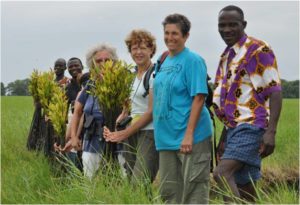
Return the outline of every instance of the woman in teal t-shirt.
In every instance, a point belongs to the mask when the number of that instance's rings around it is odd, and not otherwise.
[[[161,194],[166,203],[180,203],[207,204],[209,196],[209,181],[211,146],[212,126],[209,113],[205,105],[205,98],[208,92],[206,81],[207,74],[205,62],[200,56],[185,47],[185,43],[189,36],[190,22],[185,16],[178,14],[174,14],[166,17],[163,23],[164,29],[164,38],[169,54],[160,67],[156,67],[156,71],[154,83],[153,112],[155,142],[156,148],[159,152],[159,164],[161,184]]]

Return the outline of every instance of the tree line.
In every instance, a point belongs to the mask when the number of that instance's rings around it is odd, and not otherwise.
[[[2,81],[1,83],[1,96],[29,96],[30,94],[28,88],[29,79],[27,78],[23,80],[16,80],[13,82],[8,83],[8,84],[6,87]],[[281,81],[283,89],[282,95],[283,93],[283,98],[299,98],[299,80],[289,81],[282,79]],[[210,82],[210,86],[213,86],[212,82],[211,84]]]

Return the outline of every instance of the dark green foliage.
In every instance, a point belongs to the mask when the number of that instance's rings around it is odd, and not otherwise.
[[[281,83],[282,81],[283,98],[299,98],[299,80],[291,81],[287,81],[283,79],[282,79]]]
[[[22,96],[26,96],[30,95],[28,89],[28,85],[29,79],[24,79],[26,80],[17,80],[13,82],[9,83],[7,87],[6,88],[2,82],[1,83],[1,96],[4,96],[7,91],[7,95]],[[299,98],[299,80],[289,81],[283,79],[281,80],[282,84],[282,92],[283,98]],[[213,90],[213,78],[209,83],[210,86]]]
[[[26,79],[22,80],[15,80],[14,82],[10,82],[5,89],[6,89],[7,95],[16,96],[29,96],[28,86],[29,80],[30,79]]]
[[[1,82],[1,96],[5,96],[6,92],[6,90],[3,82]]]

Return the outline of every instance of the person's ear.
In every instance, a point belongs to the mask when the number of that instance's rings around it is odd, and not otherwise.
[[[184,37],[186,41],[189,37],[190,33],[189,32],[184,36]]]
[[[247,21],[243,21],[242,25],[243,23],[243,28],[245,29],[247,25]]]

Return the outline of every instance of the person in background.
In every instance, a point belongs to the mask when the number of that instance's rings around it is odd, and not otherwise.
[[[63,86],[67,84],[68,79],[64,74],[64,73],[66,69],[66,61],[62,58],[60,58],[56,60],[54,64],[54,67],[55,77],[56,75],[55,79],[55,83],[56,81],[59,85]]]
[[[205,105],[205,98],[208,94],[207,81],[207,70],[205,62],[203,58],[185,46],[185,44],[190,34],[191,23],[186,16],[179,14],[171,14],[166,17],[163,22],[164,36],[165,45],[167,46],[169,54],[160,66],[156,66],[154,83],[153,88],[153,112],[154,132],[156,149],[159,151],[159,165],[161,186],[161,197],[167,203],[183,204],[187,203],[192,204],[208,204],[209,196],[209,184],[210,168],[211,148],[212,124],[209,112]]]
[[[71,138],[70,142],[66,144],[64,150],[67,151],[74,147],[76,151],[82,149],[82,157],[83,169],[84,175],[91,179],[99,168],[103,156],[106,143],[103,138],[103,134],[102,127],[104,123],[103,113],[100,109],[98,101],[96,97],[89,94],[89,83],[88,83],[75,101],[74,112],[71,123],[70,134],[71,132]],[[86,56],[87,64],[92,70],[97,66],[101,66],[101,64],[109,60],[113,60],[114,61],[118,59],[116,52],[116,49],[106,44],[101,44],[89,50]],[[80,139],[78,130],[81,118],[83,115],[83,113],[85,118],[83,144]]]
[[[153,71],[154,64],[150,61],[155,53],[156,47],[155,37],[149,32],[145,30],[132,30],[125,40],[129,53],[136,64],[136,76],[133,85],[130,99],[131,103],[131,110],[130,114],[133,119],[130,126],[121,131],[111,132],[108,128],[104,128],[104,136],[107,141],[118,142],[123,142],[124,148],[123,154],[126,162],[125,166],[127,175],[134,181],[143,179],[149,182],[153,182],[158,170],[158,153],[155,148],[154,139],[154,135],[152,119],[152,95],[153,75],[149,73],[150,77],[148,78],[149,84],[148,93],[144,86],[144,82],[146,77],[146,73]],[[124,109],[122,113],[117,120],[117,124],[129,115],[128,110]]]
[[[65,89],[68,102],[68,118],[67,129],[65,139],[66,144],[70,139],[71,138],[70,133],[70,125],[71,119],[73,115],[74,109],[74,104],[77,96],[81,88],[79,80],[82,75],[83,66],[81,61],[78,57],[74,57],[69,59],[67,65],[68,71],[72,78],[68,80]],[[67,152],[66,155],[73,163],[79,170],[82,170],[81,160],[81,152],[74,149],[71,149],[70,152]],[[54,147],[56,151],[61,151],[62,148],[56,143],[55,142]]]
[[[42,129],[42,135],[44,139],[42,140],[44,152],[45,156],[49,157],[51,160],[53,157],[53,152],[54,154],[56,148],[53,145],[56,143],[57,139],[54,134],[54,129],[52,123],[47,115],[44,116],[44,122],[46,122],[41,124],[45,124]],[[66,62],[63,58],[59,58],[55,61],[54,65],[54,69],[55,77],[54,81],[63,89],[65,89],[65,87],[69,79],[64,75],[64,73],[66,69]]]
[[[249,36],[244,31],[246,27],[247,23],[244,19],[244,13],[239,7],[231,5],[223,8],[218,15],[218,29],[221,36],[227,46],[221,57],[218,69],[216,75],[213,102],[213,106],[216,114],[219,119],[224,125],[224,132],[226,132],[225,150],[218,165],[215,169],[213,175],[219,186],[225,190],[228,185],[235,197],[239,197],[253,203],[256,195],[253,184],[260,178],[261,159],[271,154],[274,150],[276,129],[280,114],[282,102],[280,79],[278,72],[276,58],[270,46],[265,42]],[[224,202],[234,202],[234,199],[224,196]]]

